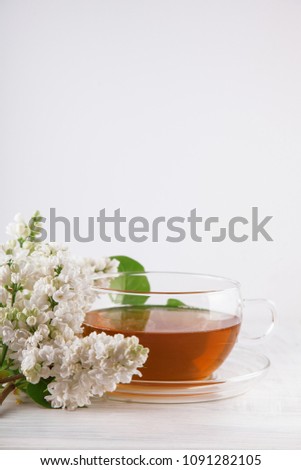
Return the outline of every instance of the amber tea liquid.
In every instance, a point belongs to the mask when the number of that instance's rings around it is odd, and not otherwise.
[[[142,374],[141,380],[160,381],[192,381],[207,378],[221,365],[230,352],[236,340],[240,327],[240,319],[235,316],[207,310],[188,308],[178,308],[154,306],[142,307],[130,307],[126,306],[87,312],[84,326],[84,334],[88,335],[93,331],[106,333],[112,335],[120,333],[126,336],[134,335],[138,337],[141,344],[150,350],[148,360],[141,370]],[[134,380],[139,380],[138,376],[134,376]]]

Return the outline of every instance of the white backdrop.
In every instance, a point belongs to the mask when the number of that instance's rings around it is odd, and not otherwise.
[[[300,243],[301,59],[301,3],[297,0],[227,0],[147,0],[0,0],[0,37],[1,71],[0,82],[1,164],[1,238],[5,238],[5,227],[17,211],[29,217],[36,208],[47,216],[51,207],[56,207],[58,214],[69,217],[80,216],[84,226],[88,216],[97,216],[98,210],[105,207],[109,213],[119,206],[126,217],[140,215],[151,218],[161,215],[187,216],[190,209],[196,207],[201,216],[219,216],[225,220],[235,215],[249,216],[251,206],[258,206],[262,215],[274,215],[268,228],[275,242],[217,243],[197,243],[188,239],[181,243],[102,243],[98,240],[84,244],[72,242],[73,249],[78,253],[91,255],[122,254],[136,257],[149,269],[185,270],[224,275],[242,281],[245,296],[266,296],[275,300],[282,315],[299,314],[300,271],[301,253]]]

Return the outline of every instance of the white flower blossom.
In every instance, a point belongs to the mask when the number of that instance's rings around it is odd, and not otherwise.
[[[25,222],[22,217],[21,214],[17,214],[14,218],[14,223],[10,223],[7,228],[6,233],[14,238],[25,238],[29,236],[30,234],[30,229]]]
[[[57,354],[54,369],[57,379],[47,387],[51,394],[45,398],[52,403],[52,407],[74,409],[79,406],[88,406],[92,396],[102,396],[105,391],[114,391],[118,383],[127,383],[131,381],[133,374],[141,375],[138,370],[144,363],[147,357],[147,349],[140,346],[137,337],[130,337],[126,338],[122,335],[109,336],[102,333],[98,335],[95,332],[84,338],[74,338],[72,342],[60,347]]]
[[[11,272],[8,265],[4,265],[0,267],[0,284],[2,285],[6,285],[10,283],[11,279]]]
[[[36,317],[34,316],[29,316],[26,320],[27,325],[31,327],[35,326],[37,321]]]
[[[53,296],[52,296],[54,301],[58,302],[63,301],[67,301],[76,295],[75,294],[75,293],[70,290],[70,286],[68,284],[64,284],[66,285],[61,286],[58,290],[54,292]]]
[[[4,289],[1,285],[0,287],[0,304],[3,306],[1,307],[5,306],[8,299],[8,293],[6,289]]]

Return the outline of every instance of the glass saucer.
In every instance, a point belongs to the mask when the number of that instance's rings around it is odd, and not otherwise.
[[[134,380],[129,384],[120,384],[117,388],[115,392],[107,394],[108,398],[112,400],[133,402],[150,403],[181,403],[204,402],[223,399],[233,397],[245,393],[267,374],[270,364],[269,359],[265,356],[249,350],[240,348],[236,348],[220,368],[208,379],[197,381],[172,381],[167,382],[161,381],[152,381]]]

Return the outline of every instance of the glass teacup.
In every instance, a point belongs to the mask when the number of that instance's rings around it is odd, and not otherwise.
[[[165,272],[134,272],[110,274],[101,277],[106,286],[98,289],[99,295],[96,303],[91,311],[87,313],[84,325],[84,335],[89,334],[93,331],[106,333],[112,335],[120,333],[126,336],[136,335],[142,345],[149,348],[149,356],[145,365],[141,370],[143,381],[155,382],[196,381],[210,378],[212,374],[227,358],[236,342],[241,328],[243,313],[248,304],[266,310],[271,317],[268,328],[262,336],[270,333],[275,321],[275,308],[271,301],[264,299],[242,300],[239,283],[222,277],[198,274]]]

